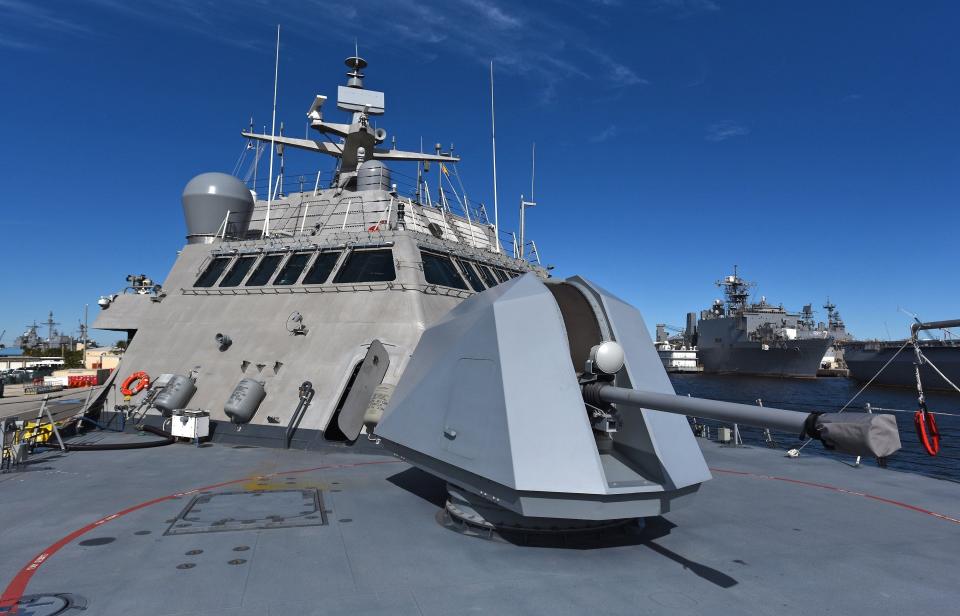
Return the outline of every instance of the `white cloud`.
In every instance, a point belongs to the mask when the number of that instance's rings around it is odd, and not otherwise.
[[[732,121],[727,120],[712,124],[707,127],[707,133],[705,139],[712,142],[720,142],[735,137],[746,135],[751,132],[750,128]]]
[[[522,25],[522,21],[513,15],[509,14],[492,2],[480,0],[464,0],[465,4],[473,8],[479,12],[490,22],[498,27],[507,28],[515,28]]]

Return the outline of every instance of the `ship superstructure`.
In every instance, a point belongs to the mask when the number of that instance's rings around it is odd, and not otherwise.
[[[700,361],[706,373],[731,373],[748,375],[814,378],[833,339],[831,333],[825,330],[820,334],[809,325],[808,317],[812,317],[812,310],[805,313],[790,312],[781,305],[770,304],[762,295],[759,302],[749,302],[750,290],[755,284],[740,277],[735,266],[734,272],[715,283],[723,289],[725,300],[715,300],[709,309],[702,311],[697,324],[697,344]]]
[[[194,390],[180,405],[210,410],[212,419],[245,426],[234,436],[276,439],[279,432],[296,442],[326,433],[327,438],[356,439],[356,432],[345,438],[333,420],[350,400],[362,361],[371,353],[380,353],[381,386],[388,389],[395,384],[422,332],[465,298],[527,272],[546,278],[546,269],[505,251],[483,207],[474,205],[454,183],[458,158],[437,148],[433,154],[380,148],[387,135],[382,127],[374,128],[373,117],[385,113],[384,93],[363,88],[363,58],[350,57],[347,85],[339,87],[337,108],[350,114],[349,123],[329,122],[323,114],[326,97],[318,95],[306,112],[311,125],[324,139],[310,140],[243,132],[249,140],[271,143],[279,153],[289,146],[334,156],[337,169],[324,181],[320,173],[307,184],[286,179],[286,192],[279,174],[258,197],[239,179],[222,173],[201,174],[189,182],[182,196],[188,240],[163,284],[151,287],[149,293],[125,293],[104,297],[95,328],[127,332],[130,342],[118,371],[120,378],[140,370],[154,378],[179,374],[192,380]],[[242,390],[262,399],[241,418],[223,410],[243,380]],[[387,163],[412,162],[417,169],[416,185],[405,191],[394,181]],[[434,196],[423,174],[432,162],[437,180]],[[304,387],[310,388],[310,402],[302,405]]]

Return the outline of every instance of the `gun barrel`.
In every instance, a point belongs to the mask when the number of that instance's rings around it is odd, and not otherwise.
[[[652,392],[618,387],[597,382],[584,385],[583,390],[585,402],[599,405],[610,403],[656,410],[795,433],[799,436],[819,439],[827,448],[854,455],[866,455],[885,458],[902,448],[894,415],[855,413],[835,414],[810,413]]]
[[[811,414],[796,411],[727,402],[630,389],[607,385],[603,385],[595,389],[595,394],[604,402],[636,405],[645,408],[758,427],[776,429],[801,435],[805,434]]]

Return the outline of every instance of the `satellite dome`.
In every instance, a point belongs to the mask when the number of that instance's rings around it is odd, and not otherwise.
[[[228,237],[243,237],[248,228],[254,207],[254,200],[250,191],[242,181],[231,175],[217,172],[199,174],[188,182],[182,194],[182,201],[187,230],[188,243],[210,243],[218,234],[223,233]],[[227,219],[226,230],[223,229],[224,219]]]

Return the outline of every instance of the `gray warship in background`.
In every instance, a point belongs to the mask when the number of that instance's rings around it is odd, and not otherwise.
[[[923,389],[954,391],[950,383],[960,384],[960,341],[947,327],[957,327],[956,322],[935,322],[932,327],[918,321],[911,329],[911,338],[898,340],[849,340],[842,345],[843,356],[852,378],[858,381],[884,386],[911,388],[917,388],[916,369],[918,366]],[[919,330],[937,330],[943,332],[938,336],[928,336],[927,340],[919,338]],[[925,359],[921,359],[909,348],[910,344],[918,345]],[[937,373],[926,360],[933,363],[943,375]]]
[[[804,378],[815,378],[828,349],[833,343],[834,331],[824,328],[816,329],[812,323],[812,309],[802,313],[789,312],[780,305],[769,304],[763,296],[758,303],[749,303],[749,289],[755,284],[740,277],[735,266],[734,272],[715,283],[723,289],[725,300],[716,300],[710,308],[701,312],[695,331],[699,360],[705,373]],[[693,318],[688,314],[688,330]]]

